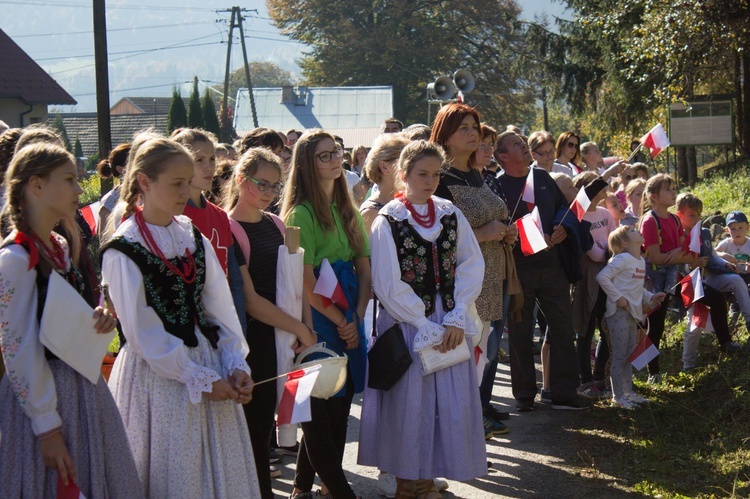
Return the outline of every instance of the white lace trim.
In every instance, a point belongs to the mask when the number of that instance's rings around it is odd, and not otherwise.
[[[470,336],[479,334],[476,324],[466,307],[460,305],[456,305],[455,308],[444,316],[442,324],[445,328],[450,326],[459,328],[463,330],[465,335]]]
[[[251,375],[251,370],[244,357],[238,355],[222,354],[222,359],[223,363],[224,373],[227,376],[231,375],[234,371],[238,369],[243,371],[250,375]]]
[[[184,256],[186,247],[192,254],[196,248],[191,219],[183,215],[178,215],[172,223],[165,227],[157,225],[146,224],[156,243],[166,258],[171,259],[177,256]],[[136,242],[147,248],[146,244],[132,216],[119,226],[115,234],[117,236],[121,236],[130,242]]]
[[[190,402],[194,404],[199,404],[201,401],[203,392],[210,393],[212,392],[212,383],[221,379],[221,377],[216,372],[208,368],[203,367],[196,365],[192,365],[192,372],[188,374],[188,378],[182,381],[187,385]]]
[[[413,351],[416,352],[426,348],[441,344],[443,340],[444,330],[443,326],[437,324],[431,321],[427,320],[419,326],[413,342]]]
[[[389,216],[396,220],[401,221],[405,220],[424,238],[428,240],[433,241],[438,238],[442,230],[442,224],[438,222],[445,216],[455,213],[455,207],[451,202],[444,199],[432,196],[436,212],[436,222],[431,228],[425,228],[418,224],[402,202],[397,199],[392,200],[381,209],[379,213]],[[427,204],[415,204],[414,207],[420,215],[427,215]]]

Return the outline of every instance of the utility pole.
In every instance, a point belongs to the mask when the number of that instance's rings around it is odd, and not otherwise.
[[[108,157],[112,147],[111,136],[110,106],[108,76],[108,60],[105,0],[93,0],[93,22],[95,57],[95,71],[99,149],[99,158],[104,159]],[[102,195],[112,188],[112,180],[101,184]]]
[[[226,119],[228,100],[229,80],[233,29],[238,27],[240,35],[240,41],[242,49],[245,73],[249,96],[254,127],[258,127],[257,115],[248,63],[246,47],[243,29],[243,23],[244,19],[241,13],[248,10],[235,6],[231,8],[231,12],[225,74],[223,104],[224,119]]]

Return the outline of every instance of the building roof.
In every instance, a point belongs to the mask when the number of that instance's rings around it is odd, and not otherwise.
[[[72,105],[78,102],[69,94],[10,38],[4,31],[0,30],[0,98],[18,98],[29,104],[49,104]]]
[[[112,109],[116,108],[121,102],[126,101],[139,109],[145,114],[162,114],[166,116],[168,114],[172,101],[172,97],[124,97],[112,106]],[[183,99],[186,109],[190,99],[183,97]]]
[[[128,114],[130,115],[111,115],[111,125],[112,147],[131,141],[135,133],[144,129],[153,128],[161,133],[165,132],[167,124],[167,115]],[[98,126],[96,113],[62,113],[61,117],[69,138],[73,144],[77,138],[80,140],[84,156],[93,156],[98,150]]]
[[[341,136],[344,140],[346,147],[362,144],[368,147],[379,133],[381,124],[393,115],[393,99],[391,86],[372,86],[370,87],[296,87],[254,88],[253,93],[259,125],[281,131],[292,129],[324,128],[333,134]],[[254,128],[247,89],[238,90],[234,127],[239,135],[246,133]]]

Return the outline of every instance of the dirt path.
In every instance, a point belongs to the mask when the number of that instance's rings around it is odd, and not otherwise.
[[[581,428],[596,428],[597,408],[581,411],[557,411],[544,404],[537,403],[534,412],[516,414],[510,386],[509,366],[501,363],[493,394],[493,403],[511,413],[511,419],[506,421],[511,433],[487,441],[487,456],[491,466],[486,476],[466,483],[452,482],[444,497],[449,498],[547,497],[606,498],[632,497],[641,495],[625,489],[619,478],[603,472],[602,468],[612,468],[611,463],[606,463],[616,445],[604,441],[592,431],[584,434],[574,430]],[[356,465],[361,397],[356,397],[350,419],[344,466],[355,493],[368,498],[377,498],[377,469]],[[294,459],[285,456],[281,465],[283,476],[274,480],[275,493],[287,498],[292,489]]]

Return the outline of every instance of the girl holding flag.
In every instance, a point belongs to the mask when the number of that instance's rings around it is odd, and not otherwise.
[[[311,402],[312,421],[301,424],[304,434],[298,455],[293,497],[310,494],[316,472],[324,483],[323,494],[331,493],[336,499],[356,497],[345,477],[342,467],[348,417],[353,395],[363,391],[365,382],[366,348],[363,320],[371,292],[369,242],[361,216],[353,205],[342,170],[343,151],[328,132],[318,129],[306,132],[295,145],[289,181],[284,192],[281,217],[288,225],[300,227],[300,245],[305,251],[304,287],[312,308],[313,323],[319,342],[325,342],[327,347],[348,357],[348,377],[346,386],[336,395],[326,400],[313,398]],[[319,289],[340,290],[336,293],[317,294],[315,287]],[[345,300],[340,299],[341,291]],[[332,297],[337,299],[331,304]]]

